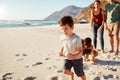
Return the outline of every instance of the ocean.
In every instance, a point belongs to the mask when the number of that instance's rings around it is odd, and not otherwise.
[[[0,28],[17,28],[30,27],[35,27],[42,26],[55,25],[59,23],[57,21],[53,21],[39,20],[0,20]]]

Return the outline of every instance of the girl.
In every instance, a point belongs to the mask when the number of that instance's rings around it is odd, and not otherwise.
[[[91,38],[88,37],[83,40],[82,41],[83,49],[83,53],[84,59],[85,61],[89,61],[89,58],[88,58],[91,53],[92,58],[92,60],[91,58],[92,64],[96,64],[95,58],[98,54],[98,52],[93,49],[93,45],[91,43],[92,39],[91,41]]]

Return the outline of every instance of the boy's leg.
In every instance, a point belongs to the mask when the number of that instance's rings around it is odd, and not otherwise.
[[[70,76],[70,80],[74,80],[74,74],[75,73],[71,72],[72,64],[71,60],[69,60],[65,59],[64,66],[64,72],[63,70],[64,74],[65,74]]]
[[[81,77],[82,80],[86,80],[86,76],[84,75],[82,76]]]
[[[86,77],[83,70],[83,59],[81,58],[82,59],[73,60],[73,67],[75,74],[83,80],[86,80]]]
[[[74,80],[74,73],[68,70],[64,70],[64,74],[65,74],[70,76],[70,80]]]

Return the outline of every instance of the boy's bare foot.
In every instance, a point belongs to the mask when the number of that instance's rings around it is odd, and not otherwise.
[[[112,53],[115,51],[113,50],[108,51],[111,53]]]

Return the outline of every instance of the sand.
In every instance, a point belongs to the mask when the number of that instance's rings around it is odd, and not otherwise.
[[[60,47],[60,41],[59,39],[62,34],[57,24],[52,26],[35,27],[29,28],[0,28],[0,80],[68,80],[68,76],[64,75],[62,72],[62,67],[63,59],[57,55]],[[99,55],[96,57],[97,63],[96,65],[92,65],[90,61],[88,62],[83,62],[84,64],[84,69],[87,79],[88,80],[120,80],[120,52],[117,56],[113,53],[109,53],[110,47],[109,38],[107,34],[107,33],[106,29],[104,32],[105,48],[105,53],[101,53],[99,50]],[[90,37],[92,38],[92,32],[89,30],[90,24],[75,24],[75,27],[74,32],[80,36],[81,38]],[[98,47],[97,45],[98,50],[100,49],[100,45],[99,40],[98,38]],[[75,76],[75,80],[81,80],[76,76]]]

